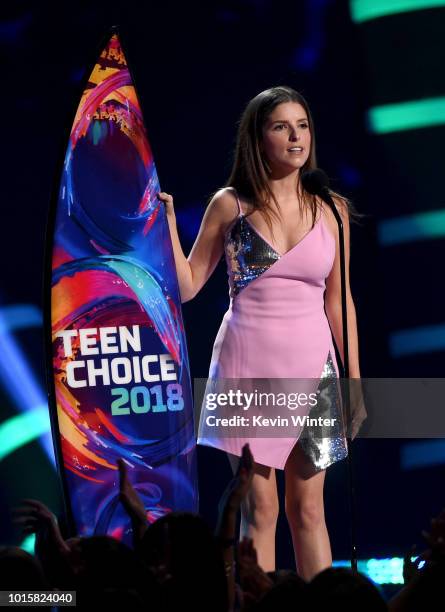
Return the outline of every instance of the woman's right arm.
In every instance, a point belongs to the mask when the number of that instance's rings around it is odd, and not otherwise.
[[[197,237],[187,259],[184,254],[178,234],[172,196],[164,192],[158,193],[158,198],[165,203],[166,213],[170,231],[180,292],[182,303],[189,301],[199,292],[215,269],[224,251],[224,239],[225,231],[239,212],[234,194],[229,190],[221,189],[213,197],[205,211]]]

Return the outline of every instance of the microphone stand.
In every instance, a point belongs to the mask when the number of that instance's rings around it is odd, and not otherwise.
[[[349,359],[348,336],[346,295],[345,254],[343,224],[341,217],[335,205],[327,187],[323,187],[319,193],[322,198],[331,208],[338,225],[340,254],[341,295],[342,321],[343,353],[343,373],[346,380],[345,391],[345,402],[348,427],[351,422],[349,383]],[[355,492],[353,474],[352,449],[352,441],[348,431],[346,437],[348,454],[347,459],[347,473],[349,493],[349,499],[351,522],[350,529],[351,551],[351,570],[357,572],[356,518]]]

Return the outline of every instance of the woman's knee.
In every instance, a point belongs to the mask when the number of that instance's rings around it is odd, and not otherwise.
[[[288,521],[296,527],[307,530],[315,530],[324,524],[325,520],[323,500],[309,499],[286,499],[285,510]]]
[[[241,510],[243,518],[251,525],[258,529],[265,529],[275,527],[278,518],[279,508],[278,497],[273,495],[257,495],[249,497],[242,505]]]

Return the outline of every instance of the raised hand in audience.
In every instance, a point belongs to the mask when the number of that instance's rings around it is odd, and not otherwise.
[[[430,553],[429,558],[430,562],[445,562],[445,509],[443,509],[436,518],[431,519],[431,526],[430,533],[424,530],[421,532],[430,548]]]
[[[243,594],[243,610],[246,610],[257,602],[274,584],[272,579],[262,569],[258,564],[256,548],[255,550],[252,539],[244,537],[242,541],[238,544],[237,551],[238,571],[240,584]]]
[[[133,543],[136,548],[140,542],[148,526],[145,506],[141,498],[129,480],[127,465],[123,459],[118,459],[119,477],[120,499],[131,521],[133,533]]]
[[[248,444],[245,444],[242,449],[242,453],[237,472],[231,480],[225,490],[222,496],[218,507],[219,511],[216,532],[216,536],[222,548],[226,572],[229,597],[229,609],[233,608],[235,597],[235,571],[234,546],[237,540],[236,534],[237,516],[242,501],[247,494],[251,485],[254,472],[254,459]]]
[[[60,531],[57,518],[46,505],[37,500],[31,499],[23,499],[21,505],[13,510],[14,518],[14,522],[20,526],[24,535],[28,535],[34,533],[36,535],[35,548],[35,552],[41,563],[45,573],[50,582],[58,586],[62,584],[70,570],[70,547],[65,541]]]

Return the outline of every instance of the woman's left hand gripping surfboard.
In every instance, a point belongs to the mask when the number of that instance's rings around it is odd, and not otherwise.
[[[53,234],[50,279],[51,332],[49,377],[53,433],[70,525],[78,535],[107,534],[128,540],[131,534],[130,522],[119,500],[118,458],[123,457],[128,467],[129,478],[141,496],[150,522],[173,510],[198,511],[198,501],[191,384],[180,297],[169,230],[163,203],[156,198],[160,186],[139,103],[118,34],[114,32],[96,62],[83,92],[71,130],[58,189],[50,218],[49,237]]]

